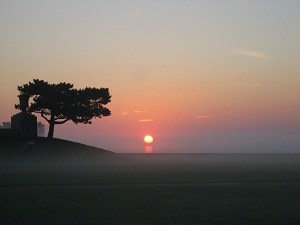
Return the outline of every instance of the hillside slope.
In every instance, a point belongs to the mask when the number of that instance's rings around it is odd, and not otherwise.
[[[31,141],[21,138],[16,138],[0,137],[0,161],[11,160],[22,160],[23,162],[34,159],[43,161],[52,160],[60,161],[61,160],[77,160],[75,161],[96,160],[100,157],[114,155],[113,152],[99,148],[78,143],[66,140],[54,138],[50,140],[46,138],[38,137]]]

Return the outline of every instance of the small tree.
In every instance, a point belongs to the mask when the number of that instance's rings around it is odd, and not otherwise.
[[[39,113],[49,124],[48,138],[53,138],[54,130],[54,126],[57,124],[62,124],[68,121],[73,121],[75,124],[80,123],[91,124],[91,120],[96,117],[109,116],[111,113],[109,109],[103,106],[110,102],[111,97],[108,88],[96,88],[74,89],[72,84],[68,83],[50,84],[42,80],[34,79],[33,81],[18,87],[20,94],[27,94],[33,97],[33,101],[28,108],[28,112]],[[19,105],[14,106],[19,109]]]

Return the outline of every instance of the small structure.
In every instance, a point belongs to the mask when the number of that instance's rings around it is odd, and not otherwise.
[[[28,107],[28,103],[30,96],[25,94],[23,94],[18,96],[20,101],[20,104],[21,112],[12,116],[11,119],[11,129],[1,129],[0,135],[3,136],[15,136],[27,138],[33,138],[37,137],[37,117],[33,115],[27,111]]]

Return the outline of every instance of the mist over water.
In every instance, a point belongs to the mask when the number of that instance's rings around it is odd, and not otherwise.
[[[99,224],[99,220],[105,224],[123,224],[138,225],[161,224],[171,225],[178,224],[231,224],[240,224],[251,225],[250,221],[257,225],[271,224],[276,225],[284,225],[287,218],[291,218],[289,224],[295,224],[300,220],[298,210],[300,179],[300,154],[169,154],[165,153],[139,154],[76,154],[76,149],[71,150],[68,154],[49,153],[39,148],[39,152],[34,151],[4,158],[3,154],[0,159],[0,180],[1,212],[0,221],[6,224],[46,224],[52,225],[67,224]],[[30,215],[27,213],[30,205]]]
[[[258,132],[252,131],[243,132],[233,131],[222,131],[215,132],[203,131],[199,133],[187,133],[186,136],[175,136],[163,134],[156,137],[155,141],[152,145],[154,153],[300,153],[300,131],[294,131],[289,132],[271,131]],[[59,133],[63,138],[110,150],[117,153],[145,153],[145,144],[142,139],[142,137],[128,137],[119,136],[115,138],[105,136],[92,136],[86,137],[83,135],[74,137]]]
[[[29,156],[31,155],[24,155],[14,159],[6,160],[2,157],[1,164],[1,186],[28,185],[45,185],[49,184],[62,185],[77,183],[76,179],[80,179],[80,184],[84,185],[137,184],[173,184],[180,183],[184,184],[199,183],[216,183],[223,182],[227,183],[276,182],[300,182],[300,154],[182,154],[158,154],[154,153],[132,154],[112,154],[99,156],[93,155],[89,156],[85,155],[79,155],[71,157],[58,156],[52,157],[41,155]],[[34,180],[28,179],[34,171],[39,171]],[[19,179],[10,179],[10,174],[18,173]]]

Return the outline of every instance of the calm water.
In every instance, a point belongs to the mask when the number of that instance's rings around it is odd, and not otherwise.
[[[0,164],[0,224],[95,224],[134,225],[153,224],[172,225],[176,224],[226,225],[263,225],[267,224],[278,225],[298,225],[300,220],[300,156],[296,154],[117,154],[111,157],[87,158],[83,160],[35,159],[28,157],[20,161],[8,164]]]

